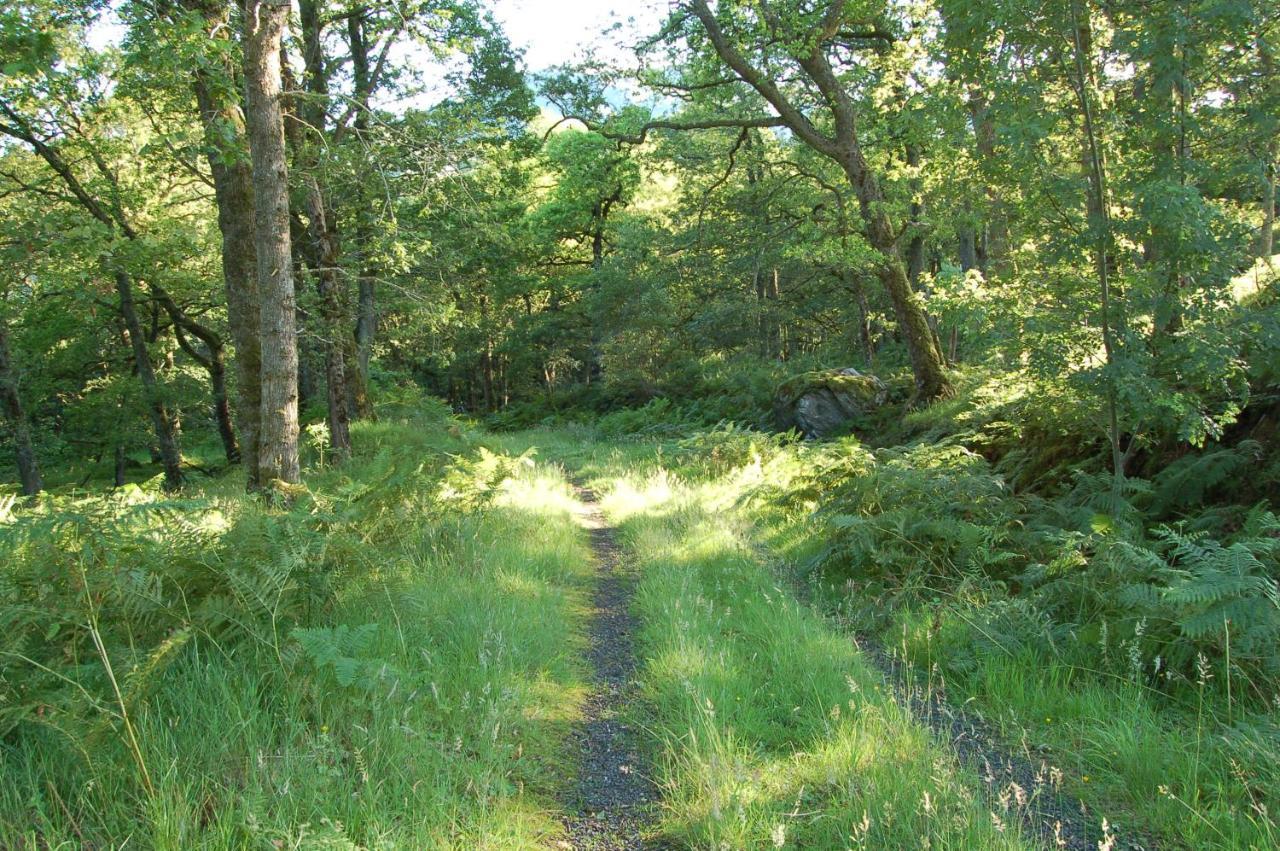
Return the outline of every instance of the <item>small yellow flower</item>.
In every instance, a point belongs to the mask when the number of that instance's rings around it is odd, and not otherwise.
[[[1086,783],[1088,783],[1090,779],[1088,775],[1083,775],[1082,777],[1082,781]]]
[[[320,729],[321,733],[323,734],[327,734],[329,730],[329,729],[328,725],[322,725]]]

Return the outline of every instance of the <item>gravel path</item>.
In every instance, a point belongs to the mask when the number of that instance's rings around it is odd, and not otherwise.
[[[1153,839],[1107,820],[1107,832],[1102,831],[1106,813],[1091,812],[1082,801],[1069,799],[1060,789],[1064,773],[1051,764],[1049,756],[1024,743],[1020,751],[1011,749],[984,718],[970,709],[955,706],[936,683],[926,687],[874,638],[859,633],[852,638],[854,645],[880,674],[897,701],[908,709],[913,717],[930,730],[937,741],[947,744],[963,763],[976,771],[984,784],[983,792],[995,816],[1009,822],[1021,822],[1025,835],[1039,841],[1040,846],[1057,851],[1158,851],[1159,845]],[[823,617],[813,587],[788,575],[788,584],[799,599]],[[847,624],[836,627],[847,632]]]
[[[577,487],[582,506],[578,522],[589,531],[598,577],[594,593],[588,657],[593,670],[594,688],[584,704],[584,716],[576,735],[578,779],[566,803],[565,832],[557,847],[577,851],[657,850],[663,846],[644,837],[658,794],[642,760],[634,731],[618,716],[631,697],[636,663],[633,638],[637,623],[629,611],[635,579],[623,569],[614,531],[606,522],[593,492]],[[900,701],[940,740],[949,744],[963,762],[975,768],[984,782],[994,816],[1020,823],[1047,848],[1087,851],[1105,847],[1111,851],[1150,851],[1157,846],[1149,839],[1113,826],[1105,836],[1102,830],[1103,813],[1094,813],[1057,791],[1062,775],[1044,757],[1025,747],[1020,753],[1005,746],[990,726],[975,713],[953,706],[941,691],[918,686],[897,661],[874,642],[864,638],[856,642],[866,656],[883,674]],[[801,598],[810,599],[807,588],[798,588]]]
[[[983,781],[995,815],[1013,822],[1020,820],[1029,835],[1037,837],[1046,848],[1070,851],[1093,851],[1102,847],[1112,851],[1153,851],[1158,846],[1150,839],[1109,821],[1105,835],[1102,826],[1106,813],[1090,812],[1081,801],[1072,801],[1059,791],[1063,773],[1025,743],[1021,752],[1006,748],[990,725],[975,713],[953,706],[939,688],[926,689],[875,641],[863,637],[854,641],[864,655],[881,673],[899,701],[905,704],[917,720],[928,727],[939,741],[948,743],[962,761],[976,770]]]
[[[635,580],[623,570],[613,529],[607,525],[593,492],[578,487],[578,495],[583,505],[578,522],[590,531],[590,542],[597,563],[598,579],[593,597],[594,611],[590,626],[590,646],[587,655],[593,670],[595,686],[584,706],[584,719],[578,731],[578,781],[567,804],[571,814],[565,818],[566,835],[558,847],[582,851],[613,851],[654,848],[642,838],[649,810],[657,800],[657,792],[644,767],[634,733],[618,716],[632,692],[632,675],[636,667],[633,640],[636,623],[629,610]]]

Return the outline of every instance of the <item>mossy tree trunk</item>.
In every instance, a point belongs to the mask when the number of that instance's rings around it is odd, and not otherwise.
[[[212,51],[211,65],[196,70],[193,84],[207,147],[207,159],[213,179],[219,229],[229,330],[235,353],[237,398],[236,421],[239,428],[240,457],[250,491],[259,485],[259,440],[261,409],[261,359],[258,329],[259,312],[254,221],[253,174],[248,152],[244,147],[246,133],[238,97],[234,96],[236,72],[229,59],[230,50]],[[203,3],[193,0],[195,9],[203,14],[212,44],[217,44],[229,20],[229,7],[223,3]]]

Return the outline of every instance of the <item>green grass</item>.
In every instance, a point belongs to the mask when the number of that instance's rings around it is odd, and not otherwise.
[[[247,847],[536,848],[559,830],[552,797],[565,776],[560,750],[585,688],[580,659],[583,599],[591,568],[585,542],[571,515],[572,497],[556,469],[522,467],[473,511],[440,502],[437,470],[454,465],[441,451],[470,454],[467,440],[448,437],[444,422],[367,425],[356,436],[363,455],[346,468],[308,475],[309,494],[290,512],[274,512],[236,494],[230,483],[187,497],[201,511],[217,512],[232,537],[266,517],[298,532],[319,515],[325,547],[308,553],[341,574],[321,607],[292,620],[311,629],[292,638],[289,624],[256,623],[251,636],[229,629],[195,636],[136,694],[124,688],[136,750],[94,658],[65,665],[66,677],[98,692],[100,711],[54,706],[32,710],[0,739],[0,847],[243,848]],[[121,682],[130,680],[129,618],[119,616],[106,645]],[[252,570],[253,550],[218,552],[209,563]],[[0,660],[0,684],[17,682],[29,672],[12,656]]]
[[[839,703],[839,688],[802,685],[808,677],[821,681],[827,664],[861,666],[843,642],[834,652],[795,627],[809,615],[787,611],[794,604],[784,592],[828,541],[825,522],[810,512],[823,501],[822,491],[789,499],[792,477],[824,462],[810,453],[731,435],[643,451],[637,444],[604,445],[583,464],[604,482],[625,475],[611,505],[645,568],[643,587],[657,589],[642,598],[655,650],[657,733],[665,743],[664,777],[673,791],[670,830],[699,844],[765,845],[773,823],[819,848],[832,839],[803,833],[782,816],[798,808],[773,801],[764,789],[788,787],[770,735],[779,722],[769,714],[778,696],[818,690],[829,709]],[[1224,671],[1212,666],[1203,692],[1194,682],[1161,692],[1099,667],[1070,648],[1009,641],[1009,653],[997,652],[981,624],[993,596],[977,587],[949,602],[893,609],[888,597],[872,601],[858,585],[818,583],[819,601],[828,614],[826,629],[878,629],[883,645],[904,658],[909,675],[944,679],[951,699],[994,722],[1009,749],[1059,768],[1063,793],[1086,802],[1097,819],[1148,832],[1170,848],[1265,849],[1280,845],[1275,813],[1280,809],[1280,732],[1273,709],[1252,702],[1225,701]],[[743,767],[747,781],[720,787],[711,780],[723,766]],[[732,829],[706,816],[715,801],[720,812],[746,813]],[[796,673],[768,654],[792,650],[808,667]],[[842,806],[826,800],[803,803],[798,812],[832,813]],[[780,557],[784,566],[772,573],[760,568],[762,548]],[[688,481],[655,474],[659,455]],[[796,738],[822,739],[796,717]],[[809,775],[802,783],[809,797],[822,787]],[[824,716],[815,705],[804,717],[816,724]],[[882,848],[907,841],[900,835],[882,839]],[[791,744],[812,760],[817,749]],[[772,785],[751,777],[775,777]],[[868,607],[881,609],[866,621]]]
[[[970,704],[998,723],[1006,740],[1041,746],[1064,772],[1066,790],[1124,824],[1138,824],[1168,843],[1196,849],[1259,849],[1280,847],[1280,829],[1273,819],[1280,810],[1280,734],[1274,713],[1236,710],[1229,720],[1215,694],[1206,690],[1203,705],[1194,691],[1189,704],[1172,704],[1167,696],[1125,679],[1106,676],[1041,649],[1019,648],[1008,654],[981,655],[973,667],[948,665],[960,642],[972,641],[972,630],[949,613],[935,630],[929,613],[903,611],[885,636],[895,636],[917,671],[942,665],[953,699]]]
[[[1004,831],[975,791],[979,784],[884,692],[879,678],[848,639],[786,591],[730,509],[731,490],[694,487],[664,473],[634,472],[618,464],[627,454],[604,451],[593,465],[608,516],[619,525],[624,551],[639,575],[635,610],[642,622],[640,675],[646,706],[641,718],[656,743],[656,773],[664,794],[661,830],[682,845],[697,848],[1023,848],[1016,812],[999,813]]]
[[[993,636],[1000,627],[984,623],[1005,597],[979,579],[957,584],[955,593],[922,600],[914,588],[901,588],[897,600],[881,585],[873,597],[866,585],[806,573],[816,554],[830,547],[831,529],[811,510],[823,504],[823,493],[804,493],[788,504],[793,477],[827,461],[785,449],[765,452],[763,462],[724,470],[697,457],[684,468],[704,482],[715,482],[737,494],[734,506],[753,526],[751,537],[790,564],[788,575],[816,580],[819,601],[833,624],[878,635],[884,647],[904,659],[909,674],[920,679],[944,677],[950,699],[994,721],[1009,749],[1046,759],[1062,772],[1063,792],[1088,804],[1094,813],[1128,829],[1137,827],[1170,847],[1217,849],[1262,849],[1280,846],[1280,770],[1280,731],[1273,704],[1264,696],[1241,701],[1246,684],[1235,682],[1235,701],[1228,701],[1222,661],[1208,665],[1206,686],[1180,682],[1164,692],[1113,670],[1102,670],[1094,645],[1071,635],[1053,645],[1037,636]],[[767,485],[747,501],[755,485]],[[879,476],[895,475],[881,466]],[[1109,667],[1128,667],[1113,659]]]
[[[552,848],[561,834],[559,802],[578,772],[566,751],[588,682],[582,655],[593,566],[561,463],[599,492],[637,578],[641,701],[628,711],[647,739],[663,797],[656,830],[678,845],[696,848],[1022,848],[1018,812],[987,801],[978,778],[884,691],[880,676],[850,641],[848,615],[872,604],[857,586],[820,587],[813,606],[797,598],[798,566],[827,544],[825,524],[811,513],[824,494],[790,490],[796,471],[822,461],[812,451],[726,428],[665,445],[635,439],[600,441],[590,426],[486,435],[438,415],[358,425],[355,460],[339,468],[313,464],[294,506],[279,509],[245,497],[236,475],[200,482],[175,503],[154,492],[154,481],[110,497],[66,489],[0,524],[0,631],[0,847],[293,848]],[[1274,715],[1236,705],[1227,718],[1218,687],[1180,701],[1033,644],[974,654],[985,597],[977,592],[939,608],[906,602],[872,621],[915,671],[944,675],[950,696],[993,721],[1013,750],[1033,746],[1062,772],[1064,790],[1088,803],[1096,818],[1147,829],[1172,848],[1276,848],[1280,753]]]

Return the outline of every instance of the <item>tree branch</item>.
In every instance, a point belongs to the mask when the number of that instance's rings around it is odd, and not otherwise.
[[[777,116],[770,116],[754,118],[719,118],[700,120],[681,121],[661,119],[648,122],[641,127],[638,133],[630,134],[609,130],[605,126],[576,115],[565,115],[558,124],[568,120],[577,120],[589,129],[609,139],[624,143],[639,145],[646,141],[648,133],[653,130],[669,130],[684,131],[708,129],[739,129],[780,127],[789,126],[785,119]]]
[[[774,82],[749,63],[739,50],[730,43],[706,0],[691,0],[693,12],[698,17],[718,55],[740,78],[758,92],[779,114],[789,128],[814,148],[831,157],[839,155],[836,143],[820,132],[812,123],[782,92]]]

